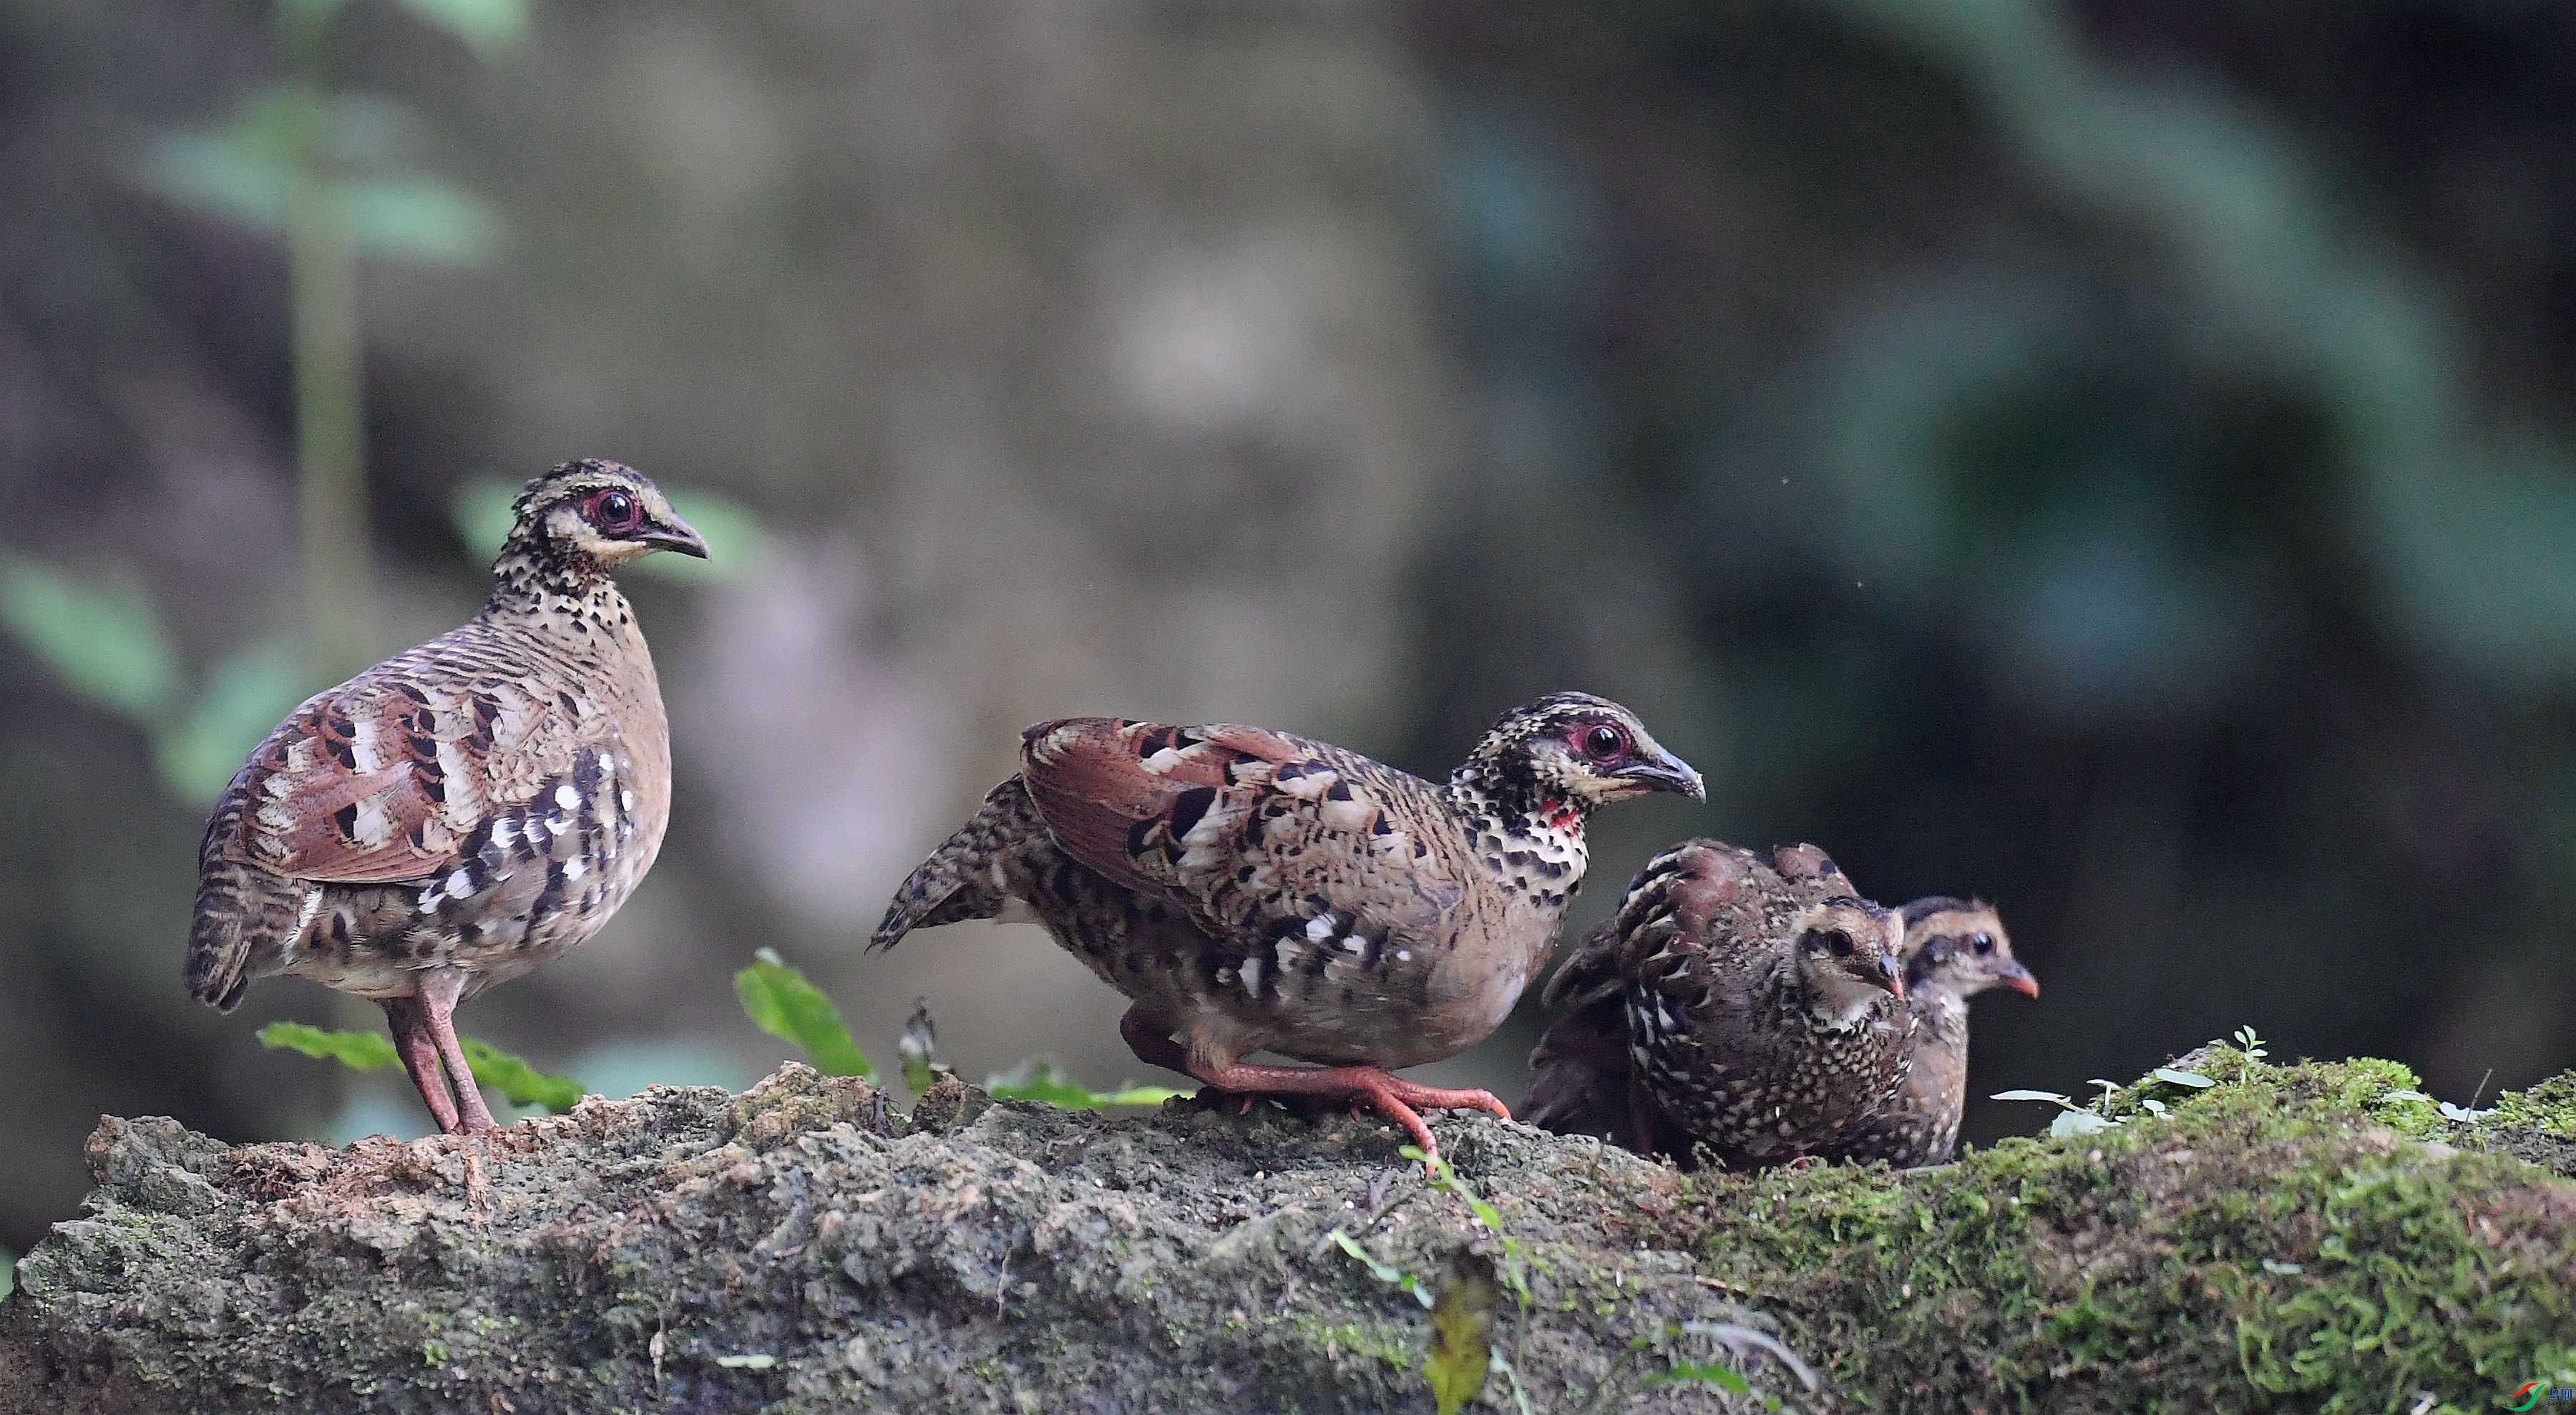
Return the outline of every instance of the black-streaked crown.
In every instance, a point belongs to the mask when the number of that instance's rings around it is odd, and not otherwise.
[[[1579,692],[1558,692],[1502,713],[1451,779],[1453,787],[1472,789],[1510,808],[1536,812],[1552,802],[1583,812],[1614,799],[1651,791],[1669,791],[1705,800],[1705,788],[1697,771],[1658,744],[1632,710],[1610,700]]]
[[[598,458],[562,463],[528,482],[513,502],[513,527],[493,568],[500,590],[517,586],[573,594],[604,579],[610,568],[662,549],[706,559],[706,542],[677,512],[649,477],[623,464]]]

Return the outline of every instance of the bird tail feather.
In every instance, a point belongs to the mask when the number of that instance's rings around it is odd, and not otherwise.
[[[319,887],[274,876],[239,862],[211,861],[201,880],[190,933],[184,978],[192,996],[223,1011],[233,1010],[251,979],[275,970],[285,945],[305,918],[301,906],[319,901]]]
[[[868,946],[871,953],[892,948],[911,930],[967,920],[1001,918],[1014,897],[1008,885],[1010,856],[1027,842],[1047,840],[1046,828],[1020,777],[1015,775],[991,790],[974,816],[925,859],[899,886]]]

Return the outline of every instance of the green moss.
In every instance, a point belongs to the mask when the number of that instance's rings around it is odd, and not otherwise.
[[[2433,1127],[2429,1104],[2387,1097],[2417,1088],[2405,1067],[2377,1061],[2272,1068],[2216,1047],[2192,1059],[2218,1085],[2201,1091],[2146,1080],[2111,1094],[2102,1110],[2117,1126],[2083,1138],[2009,1141],[1932,1173],[1901,1177],[1881,1167],[1702,1178],[1697,1185],[1714,1216],[1699,1246],[1708,1270],[1736,1285],[1776,1294],[1794,1313],[1807,1350],[1829,1353],[1848,1398],[1890,1408],[1996,1398],[2025,1409],[2259,1409],[2279,1395],[2326,1414],[2411,1407],[2419,1389],[2470,1407],[2508,1373],[2540,1378],[2576,1363],[2576,1255],[2527,1199],[2531,1172],[2511,1159],[2428,1150],[2400,1130]]]
[[[2500,1127],[2529,1127],[2555,1136],[2576,1136],[2576,1071],[2561,1073],[2521,1092],[2508,1092],[2499,1096],[2491,1122]]]
[[[1379,1361],[1398,1372],[1409,1373],[1420,1356],[1419,1345],[1413,1335],[1388,1327],[1359,1322],[1327,1323],[1302,1313],[1284,1319],[1301,1342],[1333,1361],[1343,1352]]]

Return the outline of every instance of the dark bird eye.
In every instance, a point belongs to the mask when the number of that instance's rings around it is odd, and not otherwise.
[[[1626,734],[1617,727],[1607,724],[1598,724],[1589,729],[1582,738],[1582,747],[1586,754],[1595,760],[1602,761],[1613,759],[1624,753],[1628,744]]]
[[[1821,947],[1838,957],[1849,957],[1854,951],[1854,942],[1847,932],[1836,929],[1817,931],[1809,935],[1811,946]]]
[[[1994,949],[1994,941],[1991,935],[1986,933],[1980,933],[1973,936],[1972,941],[1974,950],[1979,956],[1990,955]]]
[[[632,496],[622,491],[611,490],[598,495],[592,503],[591,518],[597,527],[610,532],[622,532],[634,530],[640,522],[640,510]]]

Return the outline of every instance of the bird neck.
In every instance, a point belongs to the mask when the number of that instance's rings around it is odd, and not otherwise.
[[[600,624],[619,623],[631,618],[625,598],[604,564],[593,556],[541,539],[514,533],[494,565],[492,589],[484,611],[486,617],[568,622],[576,618]]]
[[[1515,892],[1540,891],[1562,901],[1578,890],[1589,861],[1584,832],[1589,807],[1542,787],[1524,771],[1514,772],[1509,762],[1493,760],[1481,752],[1454,771],[1441,793],[1450,807],[1469,827],[1481,858],[1498,871],[1506,888]]]
[[[1908,1006],[1914,1018],[1917,1050],[1930,1048],[1955,1049],[1964,1054],[1967,1038],[1967,1000],[1960,992],[1936,984],[1920,988],[1909,986]]]
[[[1893,1008],[1901,1017],[1903,1005],[1895,1001],[1892,994],[1849,976],[1837,965],[1811,963],[1794,952],[1776,962],[1770,983],[1774,1016],[1785,1025],[1802,1025],[1820,1032],[1848,1032]]]

